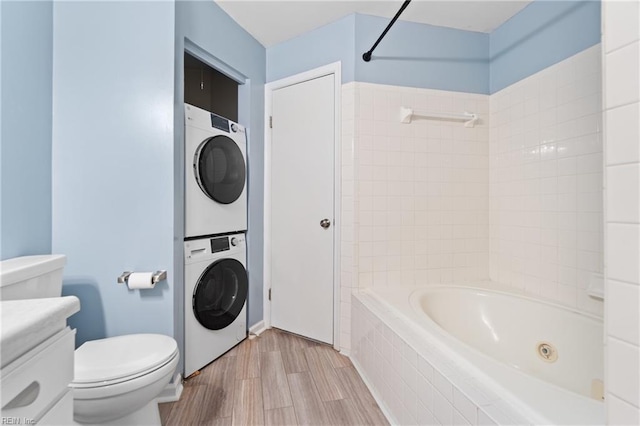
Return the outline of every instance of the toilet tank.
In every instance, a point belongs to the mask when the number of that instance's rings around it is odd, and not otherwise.
[[[0,300],[10,300],[57,297],[61,297],[63,269],[66,262],[66,255],[35,255],[33,256],[26,256],[9,259],[0,262]]]

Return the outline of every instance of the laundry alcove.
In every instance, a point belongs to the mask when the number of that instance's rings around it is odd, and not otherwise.
[[[184,102],[193,105],[234,121],[238,123],[238,83],[185,51],[184,58]]]

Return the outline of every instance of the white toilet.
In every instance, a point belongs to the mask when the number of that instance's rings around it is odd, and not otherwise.
[[[69,385],[73,390],[74,421],[85,424],[142,425],[161,425],[156,398],[170,381],[178,363],[179,353],[176,341],[168,336],[156,334],[131,334],[86,342],[75,350],[74,371],[74,381]],[[0,272],[0,300],[26,299],[61,296],[62,284],[62,272],[66,259],[65,255],[42,255],[21,257],[2,261]]]

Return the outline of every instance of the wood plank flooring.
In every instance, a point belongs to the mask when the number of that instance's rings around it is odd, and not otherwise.
[[[328,346],[276,329],[269,329],[253,340],[247,339],[220,358],[201,370],[201,374],[186,381],[180,402],[159,404],[162,422],[164,426],[185,425],[210,425],[221,426],[234,425],[388,425],[387,421],[349,359]]]

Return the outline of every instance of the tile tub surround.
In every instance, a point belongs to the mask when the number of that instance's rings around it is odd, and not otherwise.
[[[342,171],[341,346],[347,352],[350,348],[351,293],[359,288],[453,282],[490,279],[584,311],[602,315],[603,304],[588,297],[585,292],[591,273],[603,271],[601,101],[599,44],[504,89],[492,96],[354,82],[343,85]],[[458,122],[418,119],[409,124],[400,123],[400,106],[429,111],[478,112],[481,122],[471,130]]]
[[[488,277],[488,128],[489,96],[482,95],[354,82],[342,86],[342,122],[341,325],[341,350],[348,354],[351,343],[351,293],[361,287],[384,286],[430,282],[452,282],[463,279],[480,279]],[[465,128],[461,122],[415,119],[409,124],[400,123],[400,110],[402,106],[420,110],[450,112],[477,112],[481,120],[473,129]]]
[[[491,96],[354,82],[343,85],[342,169],[341,348],[350,351],[351,293],[359,288],[451,282],[490,279],[580,310],[602,315],[603,303],[587,297],[585,290],[592,272],[603,271],[601,101],[599,44],[508,87]],[[458,122],[418,119],[409,124],[400,123],[400,106],[416,110],[479,113],[481,122],[470,130]]]
[[[354,126],[355,96],[355,83],[350,83],[342,86],[342,127],[341,131],[342,151],[341,189],[342,193],[341,208],[341,223],[340,284],[341,288],[340,301],[340,351],[348,355],[351,345],[351,293],[357,286],[357,271],[354,267],[354,256],[357,252],[354,221],[355,203],[354,187],[355,183],[354,151],[355,143]]]
[[[356,196],[354,215],[357,252],[354,257],[359,287],[409,285],[426,282],[438,283],[488,278],[488,169],[489,159],[488,96],[435,90],[408,88],[356,82],[354,94],[354,188]],[[477,113],[481,119],[474,128],[467,128],[460,122],[414,117],[411,123],[400,123],[400,109],[403,105],[416,111],[461,113],[465,111]]]
[[[603,273],[603,170],[601,64],[601,48],[598,44],[491,95],[490,110],[490,271],[491,279],[580,310],[602,315],[603,303],[590,298],[585,291],[592,273]]]
[[[640,425],[640,268],[638,262],[640,255],[640,86],[639,56],[640,52],[640,4],[635,1],[612,1],[606,0],[602,2],[603,12],[604,108],[605,161],[606,169],[605,207],[606,239],[605,298],[607,323],[606,339],[608,424]]]
[[[521,373],[503,364],[491,361],[486,357],[460,357],[441,337],[417,326],[405,311],[406,303],[395,299],[402,299],[413,290],[409,288],[391,293],[387,290],[365,290],[353,295],[353,337],[352,360],[392,424],[492,425],[497,424],[523,425],[532,424],[604,424],[604,406]],[[497,379],[488,371],[492,371],[502,378]],[[396,298],[395,293],[402,293]]]

